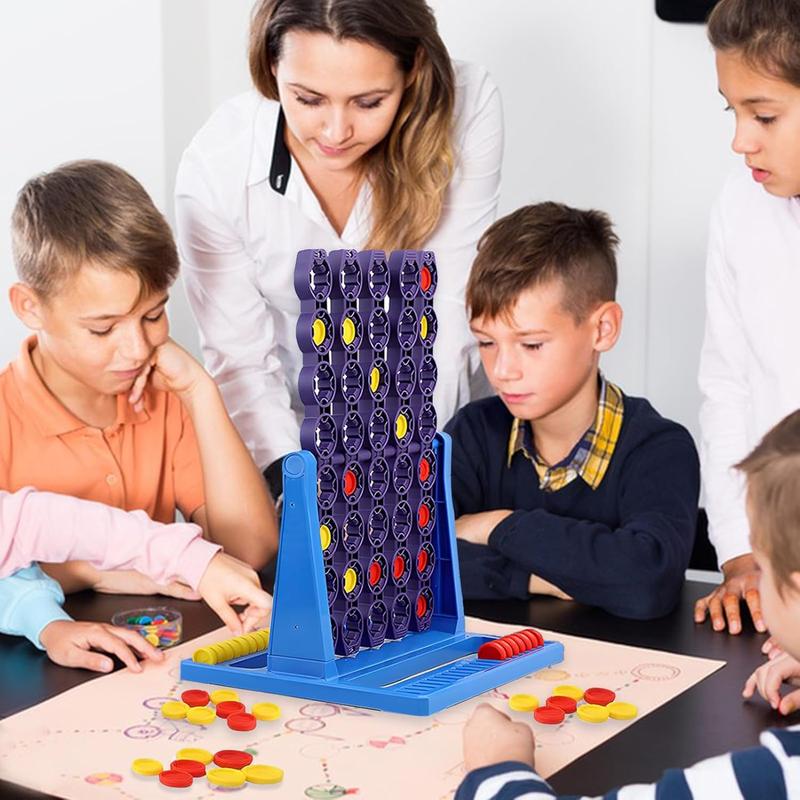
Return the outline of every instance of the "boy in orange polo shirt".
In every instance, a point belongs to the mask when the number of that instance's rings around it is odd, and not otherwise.
[[[12,492],[29,485],[130,510],[143,508],[154,521],[173,522],[176,511],[201,526],[205,538],[223,546],[226,552],[260,570],[277,551],[276,513],[262,477],[228,417],[215,384],[199,363],[169,338],[165,307],[179,264],[171,230],[140,184],[122,169],[101,161],[72,162],[29,181],[21,190],[12,217],[12,245],[19,281],[9,289],[13,311],[34,334],[23,343],[18,358],[0,373],[0,488]],[[183,597],[198,596],[183,585],[158,586],[137,572],[101,572],[82,561],[46,567],[68,592],[88,587],[107,592],[148,593],[160,591]]]

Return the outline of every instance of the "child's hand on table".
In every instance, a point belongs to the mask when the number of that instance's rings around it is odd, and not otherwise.
[[[482,703],[476,709],[464,728],[463,738],[464,764],[467,771],[507,761],[523,762],[534,769],[535,751],[535,743],[533,733],[530,727],[524,723],[514,722],[507,716],[490,705]]]
[[[145,640],[141,635],[134,631],[104,623],[58,620],[47,624],[40,634],[40,640],[52,661],[63,666],[83,668],[100,672],[110,672],[113,667],[112,659],[94,651],[98,649],[115,655],[134,672],[141,672],[142,668],[134,652],[154,661],[163,661],[164,654]]]
[[[756,690],[771,706],[785,716],[800,707],[800,689],[790,692],[781,699],[780,690],[783,683],[787,683],[794,686],[800,686],[800,662],[785,652],[776,656],[753,672],[746,682],[743,691],[744,698],[751,698]]]
[[[219,552],[211,560],[198,586],[199,592],[208,605],[216,612],[231,631],[237,635],[251,631],[267,624],[272,606],[272,597],[262,589],[256,572],[245,563],[227,554]],[[248,606],[239,616],[232,607],[234,605]]]

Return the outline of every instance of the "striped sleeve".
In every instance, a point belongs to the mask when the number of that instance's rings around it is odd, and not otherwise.
[[[602,800],[718,800],[723,797],[745,800],[800,800],[800,725],[782,730],[770,730],[761,735],[761,746],[704,760],[685,770],[674,769],[666,771],[658,783],[629,785],[603,795]],[[469,772],[456,792],[455,800],[601,800],[599,796],[595,798],[557,795],[547,782],[527,765],[516,762],[504,762]]]

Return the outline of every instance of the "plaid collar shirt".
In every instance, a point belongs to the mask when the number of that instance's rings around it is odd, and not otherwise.
[[[620,433],[623,417],[623,396],[619,388],[601,376],[598,408],[595,421],[565,459],[552,467],[540,458],[535,449],[531,424],[528,420],[514,419],[509,440],[507,464],[510,468],[513,457],[520,451],[533,465],[538,475],[540,490],[547,492],[555,492],[566,486],[579,476],[594,490],[599,486],[607,470]]]

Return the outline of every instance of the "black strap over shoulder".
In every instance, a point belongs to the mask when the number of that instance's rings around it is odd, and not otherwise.
[[[284,138],[285,126],[285,117],[282,107],[279,112],[273,148],[272,159],[269,174],[269,183],[273,190],[284,196],[288,183],[291,166],[291,157]]]

